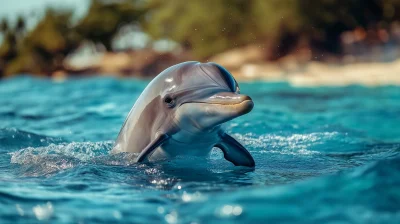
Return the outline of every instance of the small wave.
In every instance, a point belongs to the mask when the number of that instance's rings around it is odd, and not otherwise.
[[[175,159],[171,160],[161,160],[156,163],[152,163],[147,165],[143,164],[136,165],[135,160],[137,154],[133,153],[120,153],[114,154],[110,153],[114,143],[113,141],[106,141],[102,142],[79,142],[52,144],[40,147],[28,147],[8,154],[11,155],[10,163],[20,165],[18,175],[32,177],[52,175],[62,171],[81,166],[79,173],[86,168],[90,168],[94,166],[123,166],[127,167],[132,166],[135,171],[141,173],[145,171],[146,175],[148,170],[157,170],[178,175],[181,171],[186,175],[185,170],[194,164],[200,170],[228,170],[233,168],[233,165],[225,160],[222,153],[219,149],[213,149],[209,158],[201,158],[193,156],[179,156]]]
[[[112,141],[108,141],[104,142],[80,142],[82,143],[75,142],[69,143],[53,144],[43,147],[29,147],[10,153],[11,157],[11,163],[22,165],[22,175],[27,176],[39,176],[51,174],[55,172],[71,168],[83,163],[86,163],[93,160],[97,157],[106,156],[112,147],[113,143]]]
[[[61,138],[52,137],[41,135],[26,131],[14,128],[4,128],[0,130],[0,150],[9,151],[14,151],[12,150],[28,147],[33,145],[38,146],[44,146],[48,145],[52,143],[57,143],[62,142]]]
[[[374,161],[378,159],[383,159],[387,158],[394,157],[400,154],[400,144],[398,143],[378,143],[374,144],[367,144],[363,146],[362,151],[337,152],[334,152],[326,153],[327,156],[334,157],[334,158],[351,159],[357,158],[360,160],[370,160]]]
[[[323,142],[329,139],[335,138],[339,134],[336,132],[324,132],[322,133],[296,134],[285,136],[283,135],[269,134],[258,136],[250,133],[245,135],[235,134],[239,141],[242,141],[245,145],[249,145],[253,148],[259,149],[256,152],[263,153],[277,153],[282,154],[301,155],[305,155],[318,154],[321,152],[314,150],[310,150],[310,148],[323,144]]]

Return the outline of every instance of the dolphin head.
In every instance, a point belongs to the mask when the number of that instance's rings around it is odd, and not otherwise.
[[[174,122],[178,127],[192,133],[209,132],[220,126],[221,124],[251,111],[254,105],[252,100],[249,96],[241,94],[238,84],[231,74],[223,67],[215,63],[186,62],[170,68],[165,71],[167,75],[161,76],[164,80],[164,86],[163,91],[160,95],[164,109],[169,113]]]

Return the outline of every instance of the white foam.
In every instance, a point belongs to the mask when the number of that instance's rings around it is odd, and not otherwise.
[[[300,134],[282,135],[272,134],[268,134],[257,136],[251,133],[242,135],[238,134],[233,135],[240,141],[251,148],[256,148],[258,153],[277,153],[282,154],[305,155],[317,154],[321,152],[310,150],[309,148],[316,145],[321,144],[328,139],[334,138],[339,134],[336,132],[316,132],[318,133]]]
[[[33,211],[35,215],[38,220],[46,220],[50,218],[54,212],[54,210],[53,206],[51,202],[47,202],[46,204],[42,205],[38,205],[32,208],[32,212]]]

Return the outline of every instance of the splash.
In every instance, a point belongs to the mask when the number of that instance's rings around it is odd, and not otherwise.
[[[98,157],[107,156],[110,149],[111,149],[113,142],[109,141],[105,142],[98,142],[94,143],[90,142],[76,143],[78,142],[69,143],[53,144],[43,147],[29,147],[10,153],[11,157],[11,163],[22,165],[23,171],[23,175],[28,176],[39,176],[46,175],[78,166],[78,165],[87,163],[94,160]]]

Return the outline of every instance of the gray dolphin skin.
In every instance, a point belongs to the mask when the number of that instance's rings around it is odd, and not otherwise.
[[[232,119],[250,112],[253,107],[253,101],[249,96],[241,95],[238,84],[231,74],[223,67],[215,63],[184,62],[173,66],[163,71],[149,83],[138,99],[129,113],[124,124],[121,129],[113,149],[113,153],[124,152],[137,153],[136,162],[154,161],[172,158],[178,155],[207,156],[214,147],[220,148],[224,154],[224,158],[237,166],[255,167],[255,162],[249,152],[238,142],[232,137],[225,133],[221,125]]]

